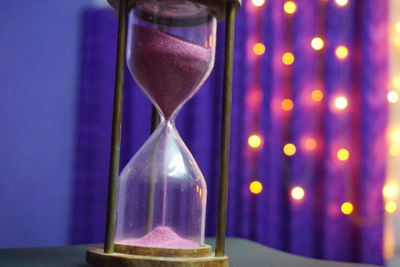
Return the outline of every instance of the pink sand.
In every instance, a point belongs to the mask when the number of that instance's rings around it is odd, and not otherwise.
[[[147,234],[141,238],[137,239],[124,239],[119,241],[119,243],[138,246],[153,247],[178,248],[199,248],[198,244],[190,240],[185,239],[181,237],[177,234],[170,228],[165,226],[158,226],[152,231]]]
[[[128,64],[133,75],[142,88],[159,107],[167,121],[180,104],[192,96],[195,92],[196,88],[205,76],[209,68],[209,64],[211,60],[211,49],[203,47],[181,39],[172,35],[150,28],[138,25],[135,25],[131,56],[128,57]]]

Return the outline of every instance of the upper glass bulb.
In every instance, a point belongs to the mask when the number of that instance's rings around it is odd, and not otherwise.
[[[216,20],[206,6],[183,0],[147,0],[138,2],[135,9],[130,13],[129,22],[129,32],[127,48],[127,58],[129,68],[134,78],[141,88],[148,96],[165,120],[172,119],[181,106],[194,95],[211,71],[214,65]]]

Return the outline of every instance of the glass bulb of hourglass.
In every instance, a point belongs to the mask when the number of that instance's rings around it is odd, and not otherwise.
[[[161,121],[158,127],[125,167],[120,176],[116,243],[137,246],[176,248],[197,248],[204,244],[205,212],[207,188],[204,178],[197,164],[176,130],[174,120],[183,104],[194,95],[210,73],[214,64],[216,19],[205,6],[184,0],[147,0],[137,2],[135,8],[130,12],[128,32],[127,57],[128,66],[135,80],[160,113]]]

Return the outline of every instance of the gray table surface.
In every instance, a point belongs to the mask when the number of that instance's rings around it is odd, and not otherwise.
[[[270,248],[248,240],[236,238],[228,238],[226,244],[226,254],[230,257],[230,267],[254,267],[258,266],[273,267],[307,267],[355,267],[374,266],[369,265],[335,262],[313,259],[294,255]],[[63,266],[86,267],[92,266],[85,263],[85,254],[86,248],[90,245],[79,245],[75,246],[53,247],[35,248],[13,249],[4,249],[0,250],[0,267],[34,267]],[[207,244],[214,245],[214,239],[206,239]]]

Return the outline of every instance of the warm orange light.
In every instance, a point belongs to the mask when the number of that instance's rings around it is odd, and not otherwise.
[[[288,156],[293,156],[296,152],[296,146],[294,144],[290,143],[289,143],[285,145],[283,149],[284,154]]]
[[[393,41],[395,46],[398,47],[400,47],[400,36],[396,36]]]
[[[393,87],[396,89],[400,89],[400,77],[398,76],[397,76],[393,78],[392,83]]]
[[[396,32],[400,34],[400,22],[397,22],[395,26],[396,30]]]
[[[400,141],[400,128],[397,126],[394,127],[388,131],[388,139],[391,144],[395,144],[399,145]]]
[[[294,105],[292,100],[287,98],[288,99],[284,99],[281,103],[281,106],[283,110],[288,111],[292,110]]]
[[[396,156],[400,155],[400,146],[396,144],[392,145],[390,145],[389,152],[391,156]]]
[[[317,141],[313,138],[309,138],[307,139],[306,139],[304,144],[306,149],[308,150],[312,150],[311,151],[316,149],[317,147]]]
[[[259,148],[262,142],[262,140],[260,136],[256,134],[251,135],[248,139],[248,145],[253,148]]]
[[[343,149],[338,150],[337,154],[337,158],[342,161],[347,161],[349,159],[350,155],[349,151],[347,149],[341,148]]]
[[[289,52],[286,52],[282,57],[282,61],[285,65],[289,65],[293,64],[293,63],[295,59],[293,54]]]
[[[342,45],[343,46],[338,46],[335,51],[336,57],[341,60],[346,59],[348,56],[349,52],[347,48],[348,47],[346,47]]]
[[[257,7],[260,7],[264,5],[265,4],[265,0],[252,0],[252,4]]]
[[[297,6],[295,2],[291,1],[287,1],[284,5],[284,11],[288,14],[292,14],[296,12],[297,8]]]
[[[347,5],[348,4],[348,0],[335,0],[335,1],[337,5],[342,7]]]
[[[257,43],[253,46],[253,50],[254,54],[259,55],[259,56],[264,54],[266,50],[265,45],[261,43]]]
[[[311,43],[311,47],[315,50],[320,50],[324,47],[324,43],[323,39],[319,37],[316,37],[312,39]]]
[[[397,198],[399,193],[399,187],[397,183],[395,182],[387,182],[389,183],[385,184],[382,190],[382,193],[385,198],[386,199],[393,200]]]
[[[387,201],[385,205],[385,209],[387,213],[394,213],[397,209],[397,203],[395,201],[391,200],[389,201]]]
[[[341,210],[343,214],[348,215],[352,214],[354,209],[353,204],[349,202],[346,202],[341,205]]]
[[[392,90],[387,93],[387,98],[388,102],[393,103],[397,103],[399,99],[399,94],[395,91]]]
[[[316,102],[318,102],[322,101],[323,97],[323,93],[322,91],[317,89],[317,90],[312,91],[311,95],[311,99]]]
[[[251,193],[256,194],[260,194],[262,192],[263,188],[263,186],[261,182],[257,181],[253,181],[252,183],[251,181],[249,188]]]
[[[334,101],[334,104],[337,109],[342,110],[346,109],[348,105],[348,101],[346,97],[342,96],[337,97]]]
[[[261,90],[257,89],[252,89],[254,90],[250,90],[246,97],[246,104],[251,107],[257,107],[262,103],[263,97],[263,93]]]
[[[302,200],[304,198],[305,194],[305,192],[303,188],[299,186],[294,186],[296,187],[292,188],[291,193],[291,197],[296,200]]]

